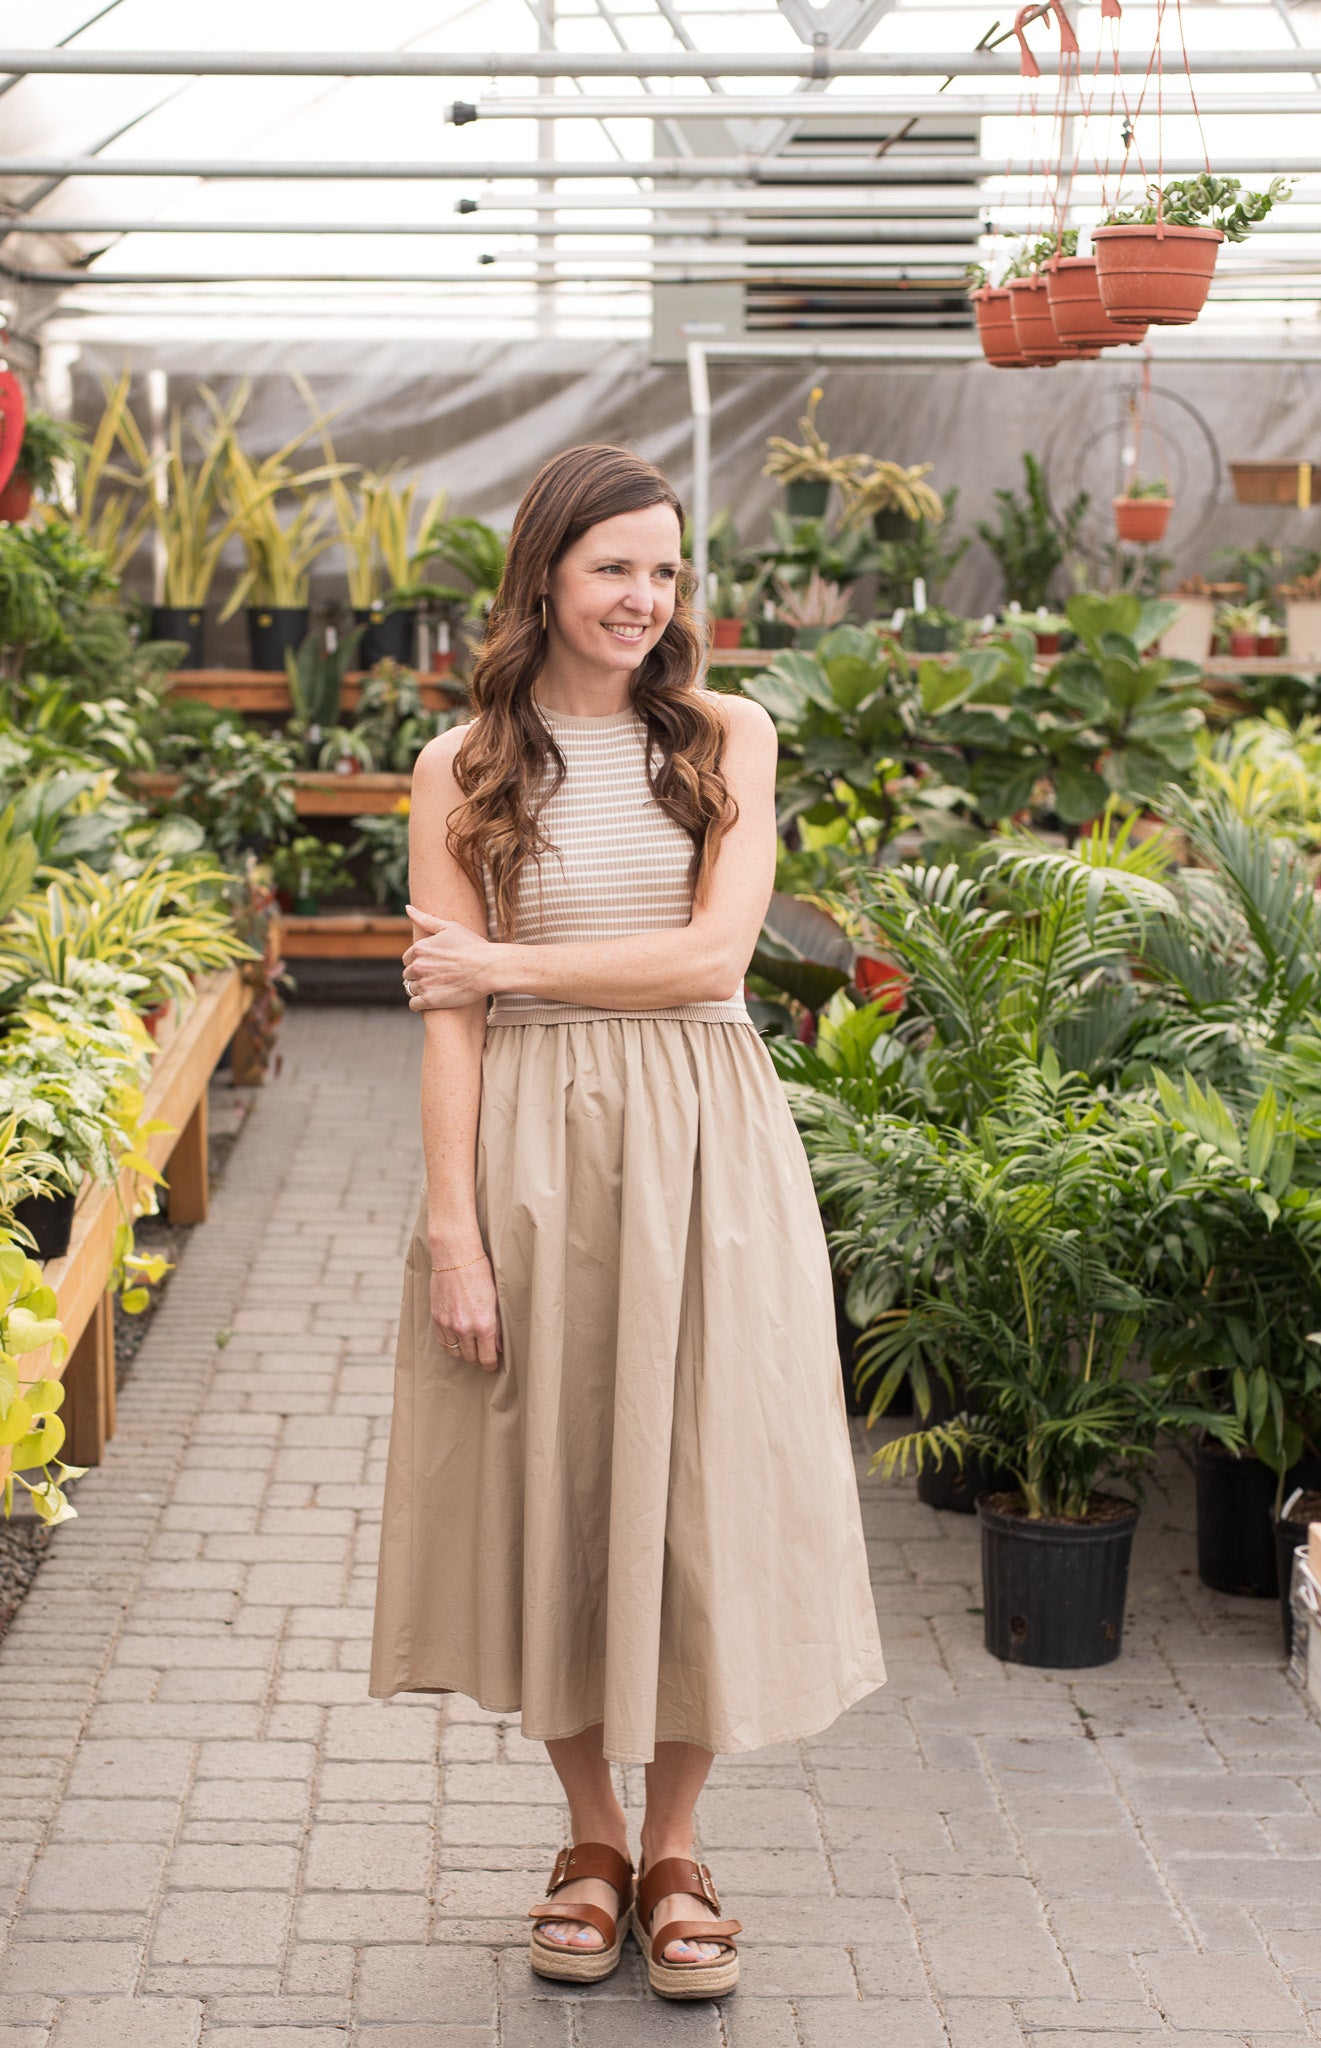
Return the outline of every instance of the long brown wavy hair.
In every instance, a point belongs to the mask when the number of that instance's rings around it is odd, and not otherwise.
[[[550,848],[539,827],[537,811],[564,781],[566,762],[532,697],[547,651],[542,600],[550,570],[583,534],[604,520],[660,504],[671,506],[683,527],[683,505],[663,472],[630,450],[605,443],[569,448],[542,466],[518,508],[499,591],[470,687],[478,716],[467,730],[454,769],[465,800],[450,816],[448,848],[481,892],[483,865],[491,875],[498,931],[506,939],[513,933],[519,876],[525,864]],[[648,724],[648,778],[655,798],[694,841],[690,875],[695,901],[705,893],[722,836],[734,822],[738,811],[721,770],[724,723],[697,681],[703,651],[691,610],[691,580],[681,574],[673,615],[663,634],[630,677],[630,705]]]

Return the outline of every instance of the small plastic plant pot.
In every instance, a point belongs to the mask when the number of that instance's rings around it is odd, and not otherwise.
[[[735,649],[741,645],[744,623],[741,617],[719,617],[712,620],[712,647],[726,650]]]
[[[1223,234],[1219,229],[1174,226],[1159,223],[1103,226],[1092,231],[1101,300],[1110,319],[1120,324],[1185,325],[1195,321],[1206,302]]]
[[[0,492],[0,522],[19,524],[26,520],[31,510],[34,489],[31,477],[25,473],[16,471]]]
[[[1110,346],[1137,344],[1146,332],[1145,324],[1121,324],[1111,319],[1101,299],[1096,262],[1093,257],[1057,257],[1050,260],[1046,274],[1048,295],[1054,324],[1061,341],[1078,350],[1091,351]]]
[[[1011,279],[1007,287],[1015,329],[1024,362],[1036,366],[1050,366],[1072,353],[1060,340],[1051,312],[1046,279],[1037,277]]]
[[[1258,659],[1261,649],[1260,642],[1257,635],[1250,631],[1242,631],[1234,630],[1229,633],[1229,653],[1234,659]]]
[[[1023,358],[1014,322],[1010,295],[1006,287],[981,286],[969,294],[977,324],[978,338],[987,362],[995,367],[1023,367]]]
[[[1146,498],[1116,497],[1113,502],[1116,531],[1119,541],[1140,545],[1150,545],[1160,542],[1165,536],[1175,503],[1172,498]]]

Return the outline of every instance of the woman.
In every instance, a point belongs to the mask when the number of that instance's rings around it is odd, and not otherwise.
[[[411,1007],[426,1013],[422,1100],[427,1183],[408,1260],[375,1614],[370,1692],[461,1691],[545,1741],[568,1802],[571,1833],[531,1932],[531,1964],[544,1976],[594,1982],[616,1967],[629,1914],[655,1989],[667,1997],[719,1997],[737,1981],[736,1920],[723,1920],[707,1867],[694,1861],[694,1807],[713,1757],[815,1733],[884,1679],[845,1417],[827,1252],[802,1143],[740,990],[774,882],[776,731],[757,704],[700,689],[701,650],[682,581],[680,503],[663,474],[626,449],[589,445],[549,461],[521,503],[488,639],[472,680],[476,719],[427,746],[413,776],[409,914],[421,936],[404,956]],[[611,1760],[646,1764],[646,1806],[636,1889]]]

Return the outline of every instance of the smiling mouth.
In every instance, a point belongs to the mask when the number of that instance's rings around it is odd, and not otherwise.
[[[618,639],[631,643],[635,643],[645,636],[647,629],[645,625],[628,626],[603,622],[605,626],[605,630]]]

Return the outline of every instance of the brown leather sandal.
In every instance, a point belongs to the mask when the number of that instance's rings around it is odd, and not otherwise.
[[[530,1960],[532,1969],[544,1977],[571,1982],[597,1982],[611,1974],[619,1962],[633,1898],[633,1866],[628,1858],[604,1843],[582,1843],[558,1852],[544,1902],[528,1911],[535,1923],[530,1940]],[[581,1878],[597,1878],[613,1886],[621,1900],[617,1920],[604,1909],[588,1902],[553,1903],[553,1894],[566,1884]],[[579,1922],[593,1927],[603,1936],[603,1949],[573,1949],[538,1939],[540,1925],[550,1921]]]
[[[722,1996],[736,1987],[739,1973],[738,1951],[732,1937],[743,1931],[739,1920],[673,1920],[652,1933],[650,1924],[658,1901],[671,1894],[684,1894],[701,1898],[719,1915],[720,1905],[708,1867],[683,1857],[670,1857],[639,1871],[632,1921],[635,1936],[648,1962],[650,1987],[663,1997],[674,1999],[707,1999]],[[720,1941],[725,1952],[717,1957],[682,1962],[665,1959],[663,1951],[671,1941]]]

